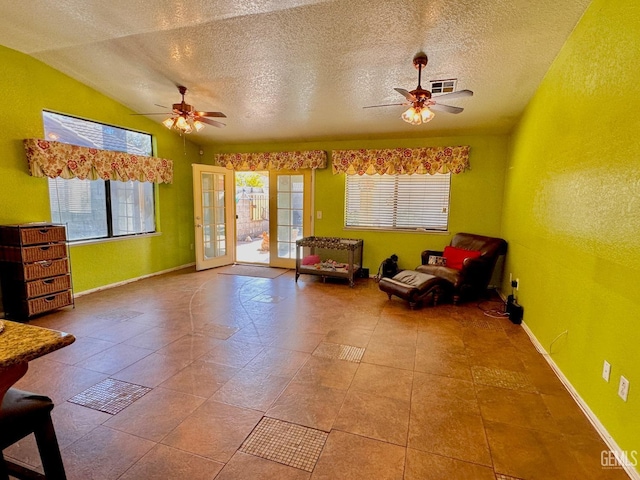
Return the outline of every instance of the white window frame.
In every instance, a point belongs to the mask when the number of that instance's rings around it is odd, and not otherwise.
[[[382,175],[346,175],[345,184],[345,210],[344,223],[346,229],[373,230],[447,232],[449,219],[451,173],[446,174]]]

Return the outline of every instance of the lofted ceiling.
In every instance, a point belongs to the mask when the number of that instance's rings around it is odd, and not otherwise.
[[[225,112],[225,129],[208,126],[193,137],[197,143],[240,143],[384,137],[403,137],[479,133],[505,133],[511,130],[590,0],[244,0],[30,0],[22,2],[3,2],[0,6],[0,44],[31,55],[140,113],[164,111],[155,104],[169,105],[181,101],[176,85],[188,86],[186,101],[200,110]],[[417,71],[412,64],[412,57],[422,49],[430,58],[423,74],[423,87],[428,88],[428,80],[458,78],[458,89],[474,90],[473,97],[442,102],[466,108],[463,113],[456,115],[439,112],[429,124],[413,126],[401,121],[402,106],[362,109],[369,105],[403,102],[395,87],[411,90],[417,86]],[[165,117],[160,115],[149,117],[160,123]]]

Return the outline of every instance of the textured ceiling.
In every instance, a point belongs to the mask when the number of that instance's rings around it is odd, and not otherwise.
[[[200,143],[236,143],[382,137],[428,136],[461,133],[506,133],[514,125],[590,0],[246,0],[241,2],[226,0],[32,0],[0,3],[0,44],[27,53],[139,112],[162,111],[155,104],[169,105],[181,100],[175,85],[188,86],[187,101],[200,110],[215,110],[227,113],[226,128],[207,127],[193,139]],[[413,126],[401,121],[402,106],[362,110],[363,106],[404,101],[392,88],[414,89],[417,84],[417,72],[412,65],[412,57],[422,49],[429,57],[423,80],[458,78],[458,89],[473,89],[475,96],[446,102],[466,109],[459,116],[440,112],[427,125]],[[165,117],[152,116],[158,123]]]

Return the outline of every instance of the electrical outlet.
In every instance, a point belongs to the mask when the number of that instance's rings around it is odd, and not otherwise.
[[[609,382],[610,378],[611,366],[609,362],[605,360],[603,366],[602,374],[602,378],[607,382]]]
[[[316,214],[316,218],[318,219],[322,219],[322,211],[317,211]]]
[[[623,376],[621,376],[619,385],[618,394],[621,399],[626,402],[627,400],[629,388],[629,380],[627,379]]]

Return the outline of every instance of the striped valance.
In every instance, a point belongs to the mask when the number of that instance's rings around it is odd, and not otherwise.
[[[342,173],[363,175],[364,174],[410,174],[461,173],[469,168],[469,146],[456,146],[454,147],[433,147],[411,148],[344,150],[333,150],[332,155],[333,174]]]
[[[229,169],[240,171],[275,170],[288,170],[309,169],[326,168],[327,164],[327,155],[325,151],[317,150],[311,151],[268,152],[250,153],[239,153],[219,154],[215,155],[215,161],[216,165],[223,166]]]
[[[173,161],[165,159],[86,147],[39,139],[25,139],[24,143],[31,176],[53,178],[60,177],[66,179],[74,178],[96,180],[137,181],[159,183],[173,183]]]

